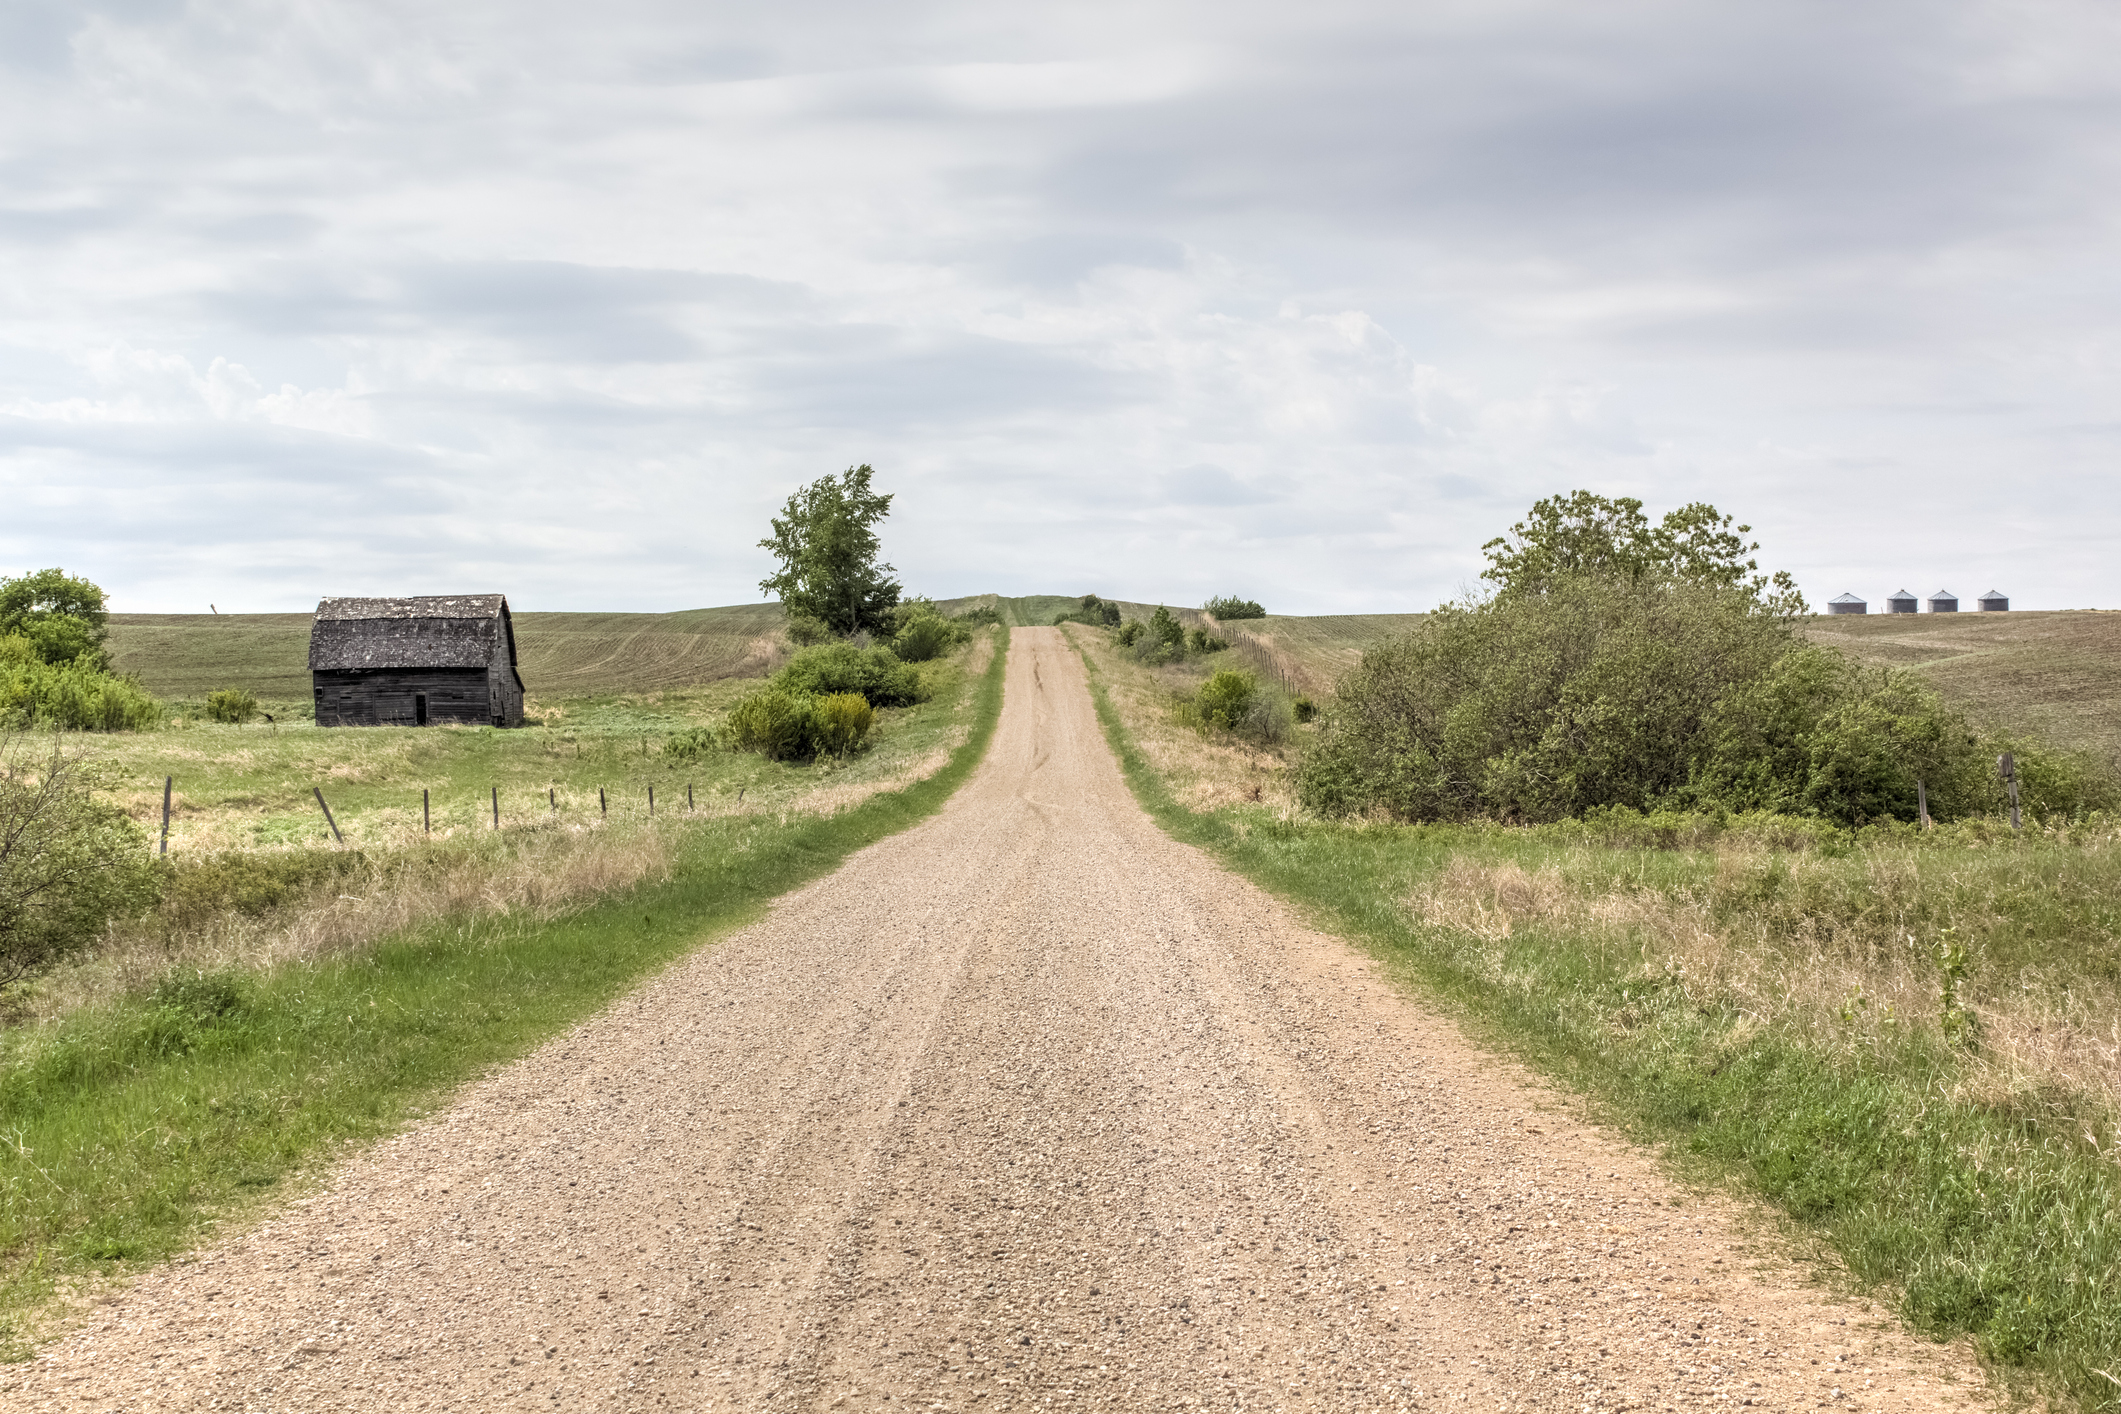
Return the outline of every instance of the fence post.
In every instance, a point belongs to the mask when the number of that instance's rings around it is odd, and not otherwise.
[[[1918,820],[1921,827],[1925,830],[1929,829],[1932,823],[1927,808],[1926,784],[1918,777]]]
[[[556,787],[549,787],[549,802],[551,806],[551,813],[556,816],[557,812],[556,793]]]
[[[600,815],[608,817],[608,804],[605,789],[600,786],[599,793]]]
[[[431,805],[430,792],[428,788],[423,788],[423,833],[431,833]]]
[[[499,829],[498,791],[497,785],[492,787],[492,808],[493,828]]]
[[[693,788],[692,783],[688,782],[686,789],[687,809],[688,813],[692,812],[694,808],[693,797]]]
[[[649,817],[653,817],[655,808],[654,799],[654,789],[652,783],[647,787],[648,809]]]
[[[2008,790],[2011,823],[2014,833],[2021,831],[2020,797],[2013,753],[2005,752],[1997,760],[2000,775]]]
[[[171,800],[173,784],[173,776],[166,776],[161,825],[159,853],[166,856],[171,812]]]
[[[313,793],[322,810],[335,839],[343,848],[344,842],[343,837],[322,794],[320,787],[313,787]]]

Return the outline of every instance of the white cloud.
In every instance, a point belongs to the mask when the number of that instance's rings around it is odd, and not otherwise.
[[[764,517],[797,482],[866,459],[901,496],[890,553],[922,591],[1086,589],[1182,600],[1230,590],[1317,611],[1429,604],[1471,578],[1479,545],[1538,496],[1582,484],[1666,505],[1707,497],[1746,518],[1819,597],[1905,577],[1995,581],[2025,606],[2111,599],[2115,509],[2099,494],[2120,432],[2106,407],[2121,361],[2109,254],[2121,208],[2121,33],[2098,5],[1668,6],[1121,5],[1012,12],[948,2],[886,12],[855,6],[265,4],[263,0],[118,13],[60,5],[4,54],[0,192],[0,569],[59,561],[102,577],[127,605],[305,605],[328,563],[336,590],[496,583],[530,606],[680,607],[752,596]]]

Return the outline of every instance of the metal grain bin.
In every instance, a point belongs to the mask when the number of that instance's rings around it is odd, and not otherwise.
[[[1851,593],[1844,593],[1828,601],[1826,612],[1831,615],[1850,614],[1862,615],[1867,613],[1867,601]]]
[[[1977,600],[1980,612],[2007,612],[2010,606],[2008,597],[1998,591],[1992,589]]]
[[[1954,613],[1958,611],[1958,600],[1950,591],[1941,589],[1927,600],[1930,613]]]
[[[1919,609],[1919,599],[1904,589],[1885,599],[1886,612],[1890,614],[1915,614]]]

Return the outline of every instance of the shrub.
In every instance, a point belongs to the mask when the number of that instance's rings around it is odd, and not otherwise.
[[[1225,651],[1230,647],[1228,641],[1211,635],[1203,628],[1195,627],[1187,636],[1187,647],[1193,652],[1202,655]]]
[[[18,739],[0,738],[0,986],[5,986],[90,945],[113,917],[144,910],[155,900],[156,876],[142,831],[117,808],[94,800],[79,758],[64,754],[55,740],[49,756],[32,766]]]
[[[926,700],[927,692],[918,672],[887,648],[860,648],[843,642],[802,650],[771,678],[772,685],[787,695],[816,696],[853,692],[862,694],[874,707],[904,707]]]
[[[787,615],[786,632],[791,642],[798,647],[808,647],[832,641],[835,636],[830,628],[821,620],[811,615],[798,611],[792,611]]]
[[[260,916],[301,900],[325,884],[351,875],[366,865],[364,857],[356,851],[312,850],[272,853],[243,851],[174,858],[164,867],[158,918],[176,929],[195,927],[228,912]]]
[[[1116,627],[1121,623],[1122,614],[1118,605],[1102,599],[1094,593],[1083,596],[1077,608],[1063,612],[1055,617],[1053,622],[1056,626],[1070,622],[1078,622],[1095,627]]]
[[[816,753],[812,696],[769,686],[734,703],[723,725],[723,743],[731,749],[757,752],[770,760],[806,759]]]
[[[251,719],[258,712],[258,701],[251,693],[238,688],[228,688],[210,693],[206,701],[206,715],[214,721],[241,725]]]
[[[1003,622],[1002,616],[998,608],[992,605],[983,605],[952,616],[951,621],[968,629],[980,626],[1002,626]]]
[[[1243,722],[1253,706],[1258,694],[1257,684],[1250,674],[1226,669],[1215,672],[1200,689],[1197,700],[1201,717],[1207,724],[1226,730],[1234,730]]]
[[[162,713],[161,705],[132,679],[110,675],[91,657],[57,664],[46,662],[26,637],[0,637],[0,728],[40,727],[89,731],[146,730],[158,724]]]
[[[890,643],[893,654],[905,663],[930,661],[969,640],[971,629],[959,621],[944,617],[926,599],[915,599],[899,605],[894,612],[897,626]]]
[[[818,750],[843,758],[860,747],[874,723],[876,709],[859,693],[844,693],[817,698],[813,706],[814,736]]]
[[[1997,809],[2002,799],[1992,759],[2006,744],[1982,735],[1911,676],[1865,672],[1835,650],[1797,642],[1787,617],[1747,586],[1638,576],[1550,577],[1542,590],[1443,608],[1410,635],[1369,653],[1341,685],[1336,711],[1298,771],[1298,799],[1324,815],[1378,810],[1400,818],[1558,820],[1603,807],[1795,812],[1846,825],[1914,818],[1918,778],[1928,787],[1932,817],[1945,820]],[[2074,811],[2101,808],[2118,794],[2112,780],[2089,766],[2034,749],[2020,775],[2040,783],[2042,807]]]
[[[1185,630],[1167,607],[1160,605],[1149,620],[1146,631],[1149,638],[1159,645],[1182,647],[1185,639]]]
[[[1117,644],[1122,647],[1132,648],[1136,645],[1146,630],[1146,625],[1140,620],[1131,620],[1119,627],[1115,637]]]
[[[695,727],[674,734],[665,741],[663,749],[665,754],[679,761],[694,761],[703,757],[720,744],[713,729],[706,727]]]
[[[1311,723],[1318,715],[1318,706],[1307,694],[1296,697],[1292,705],[1292,718],[1297,723]]]
[[[1234,596],[1219,596],[1209,599],[1201,608],[1219,621],[1265,618],[1267,611],[1257,602],[1238,598]]]

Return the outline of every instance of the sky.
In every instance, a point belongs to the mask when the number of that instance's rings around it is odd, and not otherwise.
[[[2110,3],[1637,3],[1071,0],[1068,5],[781,3],[11,0],[0,6],[0,574],[58,565],[103,584],[121,612],[299,611],[326,594],[506,592],[517,609],[667,610],[760,600],[768,519],[798,485],[862,462],[895,497],[884,546],[910,593],[1086,593],[1187,605],[1233,593],[1293,614],[1422,610],[1476,586],[1482,545],[1544,496],[1585,488],[1664,510],[1705,499],[1753,526],[1764,568],[1789,569],[1809,596],[2004,592],[2022,609],[2120,605],[2121,10]]]

